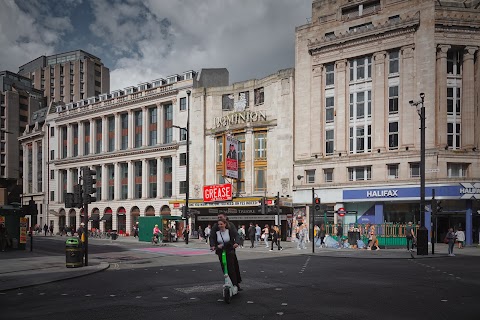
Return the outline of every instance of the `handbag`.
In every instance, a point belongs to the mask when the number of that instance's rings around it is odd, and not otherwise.
[[[262,234],[261,237],[262,240],[265,239],[265,234]]]
[[[447,244],[449,243],[449,240],[446,236],[444,239],[444,243]]]

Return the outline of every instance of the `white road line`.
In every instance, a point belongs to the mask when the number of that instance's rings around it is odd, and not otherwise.
[[[247,301],[247,304],[253,304],[255,302],[251,301]]]
[[[280,304],[283,306],[287,306],[289,304],[285,303]]]

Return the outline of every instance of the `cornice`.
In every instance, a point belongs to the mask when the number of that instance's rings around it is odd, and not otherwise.
[[[64,159],[55,160],[49,163],[60,166],[70,164],[77,164],[83,162],[88,162],[92,161],[105,160],[115,158],[132,156],[164,151],[177,150],[179,149],[179,143],[176,143],[167,145],[164,146],[150,147],[142,149],[138,149],[117,151],[109,153],[96,154],[85,156],[76,157],[72,157]]]
[[[31,133],[25,134],[23,135],[18,137],[19,142],[20,141],[24,141],[32,139],[32,140],[38,138],[43,138],[45,134],[43,130],[38,130],[40,131],[29,132]]]
[[[315,55],[321,52],[336,50],[347,47],[354,46],[365,43],[396,35],[406,34],[415,32],[420,22],[420,14],[418,11],[414,16],[405,18],[399,21],[387,21],[383,24],[380,24],[371,28],[367,28],[356,31],[346,31],[345,33],[341,33],[333,38],[323,38],[319,40],[317,39],[314,41],[309,40],[308,49],[310,55]]]

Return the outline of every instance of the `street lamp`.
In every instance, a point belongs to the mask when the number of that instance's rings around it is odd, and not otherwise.
[[[410,106],[415,106],[420,119],[421,141],[420,175],[421,184],[420,187],[420,227],[417,232],[417,255],[428,255],[428,230],[425,225],[425,127],[425,120],[426,120],[424,103],[425,93],[420,93],[420,101],[414,101],[413,100],[409,101]]]
[[[182,127],[174,125],[171,126],[174,127],[181,129],[180,134],[184,129],[186,132],[186,194],[185,207],[185,211],[188,215],[189,209],[189,175],[190,171],[189,160],[189,126],[190,120],[189,122],[190,114],[190,98],[191,92],[192,91],[188,90],[186,91],[188,99],[187,104],[187,120],[186,127]],[[188,220],[189,219],[185,220],[185,228],[187,228]]]

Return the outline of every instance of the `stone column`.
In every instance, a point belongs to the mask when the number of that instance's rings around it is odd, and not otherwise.
[[[324,109],[325,103],[325,95],[322,87],[324,66],[321,64],[312,67],[311,89],[310,90],[311,94],[310,99],[310,137],[311,141],[310,152],[311,156],[317,155],[319,156],[323,154],[323,148],[324,142],[322,138],[325,125]]]
[[[437,146],[441,149],[447,145],[447,53],[450,48],[450,45],[437,45],[436,66],[436,84],[437,102],[436,123],[437,127],[436,130],[437,134],[436,141]]]
[[[346,76],[348,61],[345,59],[336,61],[335,66],[336,73],[335,74],[335,108],[336,112],[335,123],[335,154],[340,154],[345,155],[349,152],[347,150],[348,140],[348,116],[347,118],[348,103],[347,98],[350,94],[346,92],[347,82],[347,74]]]
[[[373,109],[372,129],[373,141],[372,152],[377,152],[378,149],[383,153],[386,149],[386,140],[388,140],[388,123],[386,123],[386,114],[388,114],[388,102],[385,98],[386,86],[388,89],[388,80],[386,77],[385,59],[388,52],[382,51],[374,54],[374,70],[372,94],[374,95],[372,99]]]
[[[67,174],[67,185],[66,192],[71,193],[73,192],[73,187],[74,183],[73,178],[73,170],[76,170],[76,168],[72,169],[68,169],[66,170]]]
[[[476,52],[475,67],[474,65],[475,71],[475,81],[474,85],[475,89],[480,87],[480,50],[477,50]],[[477,112],[475,118],[475,145],[478,151],[479,148],[480,150],[480,112]],[[475,90],[475,110],[480,110],[480,90]]]
[[[163,178],[162,180],[163,175],[162,158],[157,158],[157,198],[162,198],[163,196],[163,184],[162,186]]]
[[[478,47],[467,46],[464,51],[463,58],[462,90],[461,101],[461,145],[463,149],[469,149],[475,147],[475,136],[474,138],[475,130],[475,89],[474,82],[475,84],[474,65],[474,55],[478,48]]]
[[[115,145],[114,149],[117,151],[120,150],[121,146],[121,118],[120,113],[116,112],[114,116],[115,116],[115,135],[114,133],[115,139]]]
[[[149,178],[148,171],[148,162],[146,159],[142,159],[142,193],[141,198],[144,199],[148,198],[148,176]]]
[[[142,107],[142,146],[147,146],[148,144],[148,108],[144,107],[143,109]]]
[[[415,133],[419,131],[419,120],[417,112],[409,104],[409,100],[417,100],[418,96],[415,96],[415,74],[414,45],[409,45],[401,48],[401,65],[400,63],[401,70],[400,75],[401,79],[399,89],[399,129],[399,144],[401,151],[411,148],[415,145]]]
[[[134,173],[134,165],[132,160],[128,161],[128,199],[133,199],[135,183],[134,185],[134,178],[135,180]]]
[[[77,122],[78,128],[78,154],[79,156],[83,156],[84,154],[84,140],[85,142],[84,135],[84,125],[82,121],[78,121],[80,122]]]

